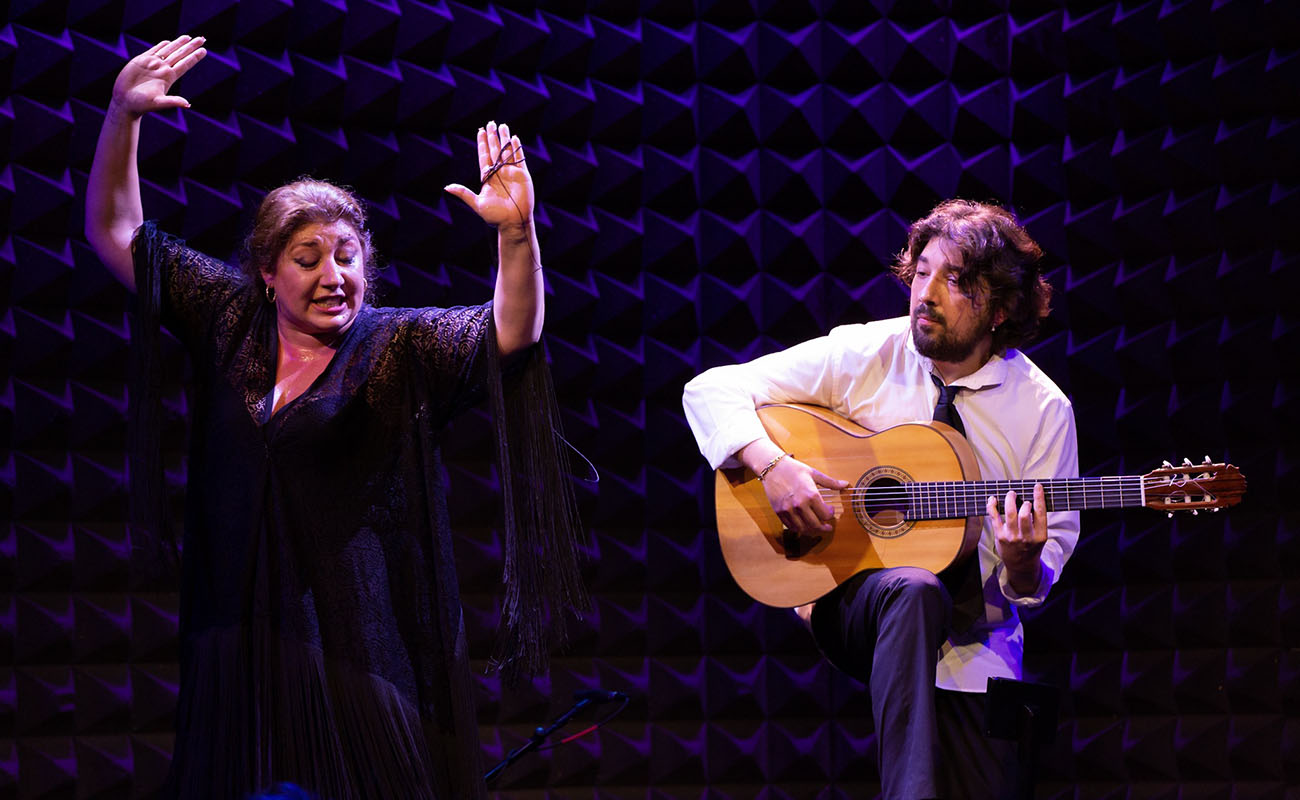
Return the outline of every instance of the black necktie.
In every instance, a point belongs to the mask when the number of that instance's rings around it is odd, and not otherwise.
[[[948,589],[953,602],[951,625],[953,631],[959,633],[966,631],[983,613],[983,595],[977,552],[966,559],[963,563],[951,566],[940,574],[940,578]],[[933,420],[949,425],[965,437],[966,431],[953,402],[963,387],[944,384],[940,378],[932,373],[931,378],[940,391],[933,413]]]
[[[932,373],[930,377],[939,390],[939,396],[933,412],[933,420],[944,423],[949,425],[964,436],[966,432],[962,421],[953,403],[956,396],[964,387],[944,384],[938,376]]]

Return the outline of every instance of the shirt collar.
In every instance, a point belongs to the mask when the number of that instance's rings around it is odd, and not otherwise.
[[[1009,369],[1006,359],[1001,355],[993,354],[985,364],[978,370],[953,382],[953,384],[974,391],[998,386],[1005,381]],[[905,347],[918,361],[927,373],[938,374],[931,359],[919,353],[914,343],[909,323],[906,329]]]

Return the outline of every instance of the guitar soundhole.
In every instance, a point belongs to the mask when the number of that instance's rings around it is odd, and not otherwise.
[[[912,482],[910,475],[896,467],[878,466],[865,474],[858,480],[854,491],[853,508],[856,519],[870,535],[886,538],[893,538],[903,535],[911,529],[913,523],[906,518],[909,502],[905,484]]]

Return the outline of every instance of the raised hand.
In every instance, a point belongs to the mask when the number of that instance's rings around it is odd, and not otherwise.
[[[533,182],[527,167],[522,146],[518,137],[511,134],[507,125],[490,122],[477,132],[477,152],[481,189],[477,193],[460,184],[447,185],[445,190],[457,197],[472,209],[486,222],[494,227],[511,226],[525,226],[531,223],[534,204]]]
[[[135,118],[149,112],[170,108],[189,107],[189,102],[182,97],[168,94],[173,84],[207,54],[204,38],[184,35],[175,40],[163,40],[129,61],[117,78],[113,87],[112,107]]]

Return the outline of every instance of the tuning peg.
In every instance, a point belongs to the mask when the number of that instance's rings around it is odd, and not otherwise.
[[[1198,516],[1199,514],[1199,510],[1193,508],[1192,512],[1193,516]]]
[[[1167,514],[1168,518],[1173,518],[1174,514],[1173,512],[1168,512]]]
[[[1203,462],[1204,464],[1208,464],[1212,463],[1210,457],[1206,455]]]
[[[1165,461],[1162,461],[1162,466],[1166,468],[1173,469],[1173,465],[1167,460],[1163,460]]]
[[[1194,466],[1190,460],[1191,459],[1185,458],[1184,457],[1183,464],[1183,465],[1188,466]]]

